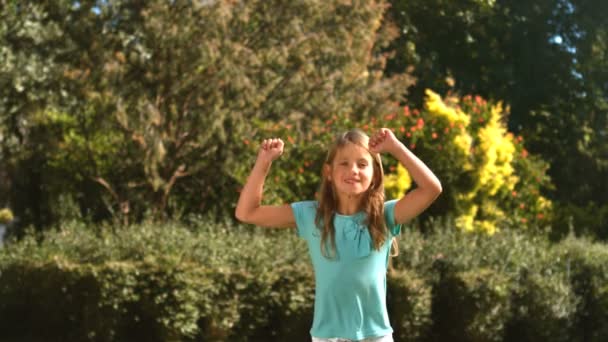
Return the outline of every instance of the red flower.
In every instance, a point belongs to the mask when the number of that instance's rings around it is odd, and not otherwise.
[[[395,115],[394,113],[386,115],[385,114],[385,119],[386,121],[390,121],[394,119]]]
[[[417,121],[417,128],[422,129],[424,126],[424,120],[421,118],[420,117]]]

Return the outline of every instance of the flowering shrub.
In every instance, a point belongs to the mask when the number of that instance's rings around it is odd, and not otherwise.
[[[527,152],[524,146],[522,137],[508,132],[503,122],[505,111],[501,103],[489,103],[481,97],[468,95],[461,98],[451,95],[443,99],[437,94],[427,89],[426,103],[422,111],[404,106],[402,113],[393,113],[356,121],[347,113],[337,114],[327,121],[312,120],[307,127],[297,127],[287,121],[279,123],[259,123],[259,129],[243,141],[252,148],[251,163],[245,163],[235,170],[235,177],[244,182],[254,160],[259,141],[267,137],[282,137],[286,143],[286,154],[274,164],[266,185],[266,199],[273,204],[313,198],[317,190],[326,149],[333,139],[333,134],[356,126],[371,135],[379,127],[390,127],[399,139],[431,168],[442,182],[444,192],[432,208],[432,215],[453,215],[457,227],[467,231],[481,231],[491,235],[502,227],[517,226],[543,226],[551,216],[551,202],[540,194],[541,189],[551,187],[550,181],[546,173],[548,164]],[[412,182],[406,170],[393,158],[384,157],[383,161],[385,169],[385,186],[387,198],[399,198],[412,188]]]
[[[541,189],[551,187],[546,171],[549,165],[528,153],[523,144],[523,138],[508,132],[503,122],[505,112],[501,103],[489,103],[479,96],[465,96],[461,98],[451,95],[443,99],[437,94],[427,89],[425,106],[422,111],[411,110],[405,105],[402,115],[388,115],[386,124],[394,130],[425,163],[435,172],[442,182],[444,191],[435,212],[453,215],[457,227],[469,231],[482,231],[493,235],[500,227],[513,226],[544,225],[551,214],[551,202],[539,194]]]

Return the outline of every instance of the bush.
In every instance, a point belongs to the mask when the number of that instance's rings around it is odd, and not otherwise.
[[[183,339],[208,340],[246,340],[261,333],[277,336],[293,334],[293,326],[286,327],[270,324],[279,316],[295,321],[312,316],[314,284],[304,245],[296,239],[295,234],[256,234],[244,227],[207,226],[202,225],[188,229],[182,226],[161,226],[146,224],[119,229],[115,233],[105,229],[95,232],[78,224],[72,224],[40,236],[31,232],[19,242],[11,242],[0,254],[1,287],[0,292],[0,316],[10,318],[0,322],[4,335],[23,335],[33,331],[41,336],[53,336],[60,340],[179,340]]]
[[[480,269],[455,273],[448,267],[441,265],[438,270],[439,275],[433,287],[433,301],[432,314],[433,322],[431,340],[438,341],[501,341],[504,328],[509,318],[508,312],[510,304],[509,299],[509,282],[505,276],[488,269]],[[445,261],[438,261],[439,265]]]
[[[166,340],[245,341],[307,341],[313,316],[314,278],[305,243],[297,238],[294,230],[268,230],[195,221],[191,226],[145,224],[116,229],[109,227],[88,227],[74,222],[43,234],[29,232],[22,240],[9,242],[0,252],[0,326],[4,338],[25,338],[64,341],[162,341]],[[481,232],[472,234],[436,226],[425,235],[406,228],[399,239],[401,254],[392,260],[393,267],[387,278],[388,294],[387,303],[396,341],[535,341],[539,340],[574,341],[604,341],[608,336],[604,322],[608,319],[608,251],[607,246],[572,237],[552,246],[547,239],[507,230],[489,236]]]
[[[396,341],[419,341],[426,337],[430,331],[432,321],[431,312],[431,286],[413,272],[405,270],[390,272],[387,281],[388,292],[387,297],[388,312],[394,332],[393,336]]]
[[[561,341],[572,341],[573,335],[572,328],[574,315],[577,309],[577,298],[573,292],[563,274],[554,275],[550,274],[541,275],[529,272],[524,269],[514,283],[514,287],[512,291],[510,319],[505,332],[505,341],[538,341],[542,340]]]
[[[559,258],[567,263],[567,275],[570,282],[570,287],[578,299],[577,308],[574,319],[574,328],[575,336],[582,341],[605,341],[607,334],[606,323],[608,319],[608,306],[606,306],[606,284],[608,284],[608,250],[604,244],[594,244],[586,240],[570,237],[560,243]]]

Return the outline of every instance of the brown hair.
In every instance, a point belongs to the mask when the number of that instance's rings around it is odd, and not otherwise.
[[[386,240],[388,233],[384,220],[384,191],[383,180],[384,176],[381,159],[379,154],[370,152],[373,162],[373,174],[372,181],[369,188],[364,195],[361,208],[366,214],[366,222],[372,241],[374,250],[379,250]],[[316,225],[321,231],[321,247],[322,255],[328,258],[335,257],[336,248],[335,239],[335,229],[333,225],[333,219],[338,207],[338,201],[333,184],[327,177],[325,170],[322,170],[322,180],[320,188],[318,201],[319,205],[317,211],[315,221]],[[343,147],[348,143],[352,143],[362,147],[369,151],[369,138],[362,130],[354,129],[338,135],[333,144],[329,150],[324,164],[331,167],[338,150]],[[394,239],[391,246],[396,250],[393,256],[398,254],[398,245]],[[327,244],[328,236],[331,242],[331,255],[327,250]]]

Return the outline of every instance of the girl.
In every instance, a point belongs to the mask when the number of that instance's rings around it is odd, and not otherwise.
[[[322,171],[322,182],[318,201],[303,201],[281,206],[271,206],[261,205],[264,181],[273,161],[283,153],[284,144],[281,139],[267,139],[263,141],[254,166],[237,203],[236,216],[240,221],[266,227],[295,227],[298,235],[307,241],[315,275],[315,296],[313,326],[310,331],[313,342],[361,341],[392,342],[392,332],[386,308],[386,276],[390,246],[397,246],[394,237],[400,233],[400,225],[414,218],[429,206],[442,191],[440,182],[428,167],[399,141],[389,129],[382,128],[370,138],[363,131],[353,130],[340,134],[330,149]],[[418,187],[399,200],[384,202],[383,174],[380,153],[389,153],[404,165]]]

